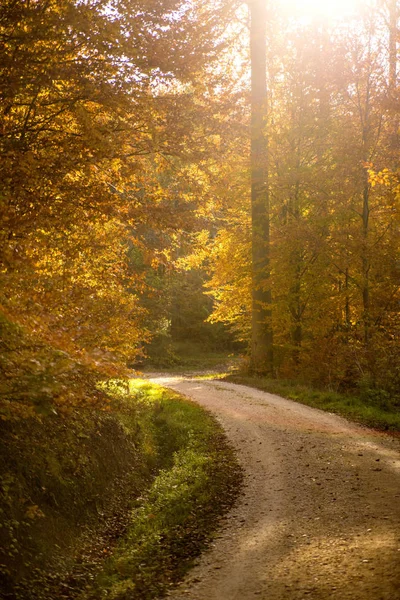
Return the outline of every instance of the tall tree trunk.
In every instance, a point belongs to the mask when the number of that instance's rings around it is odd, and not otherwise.
[[[365,166],[371,158],[370,152],[371,140],[371,80],[372,76],[370,70],[367,76],[364,105],[363,112],[361,109],[360,116],[362,127],[362,158],[363,162],[362,171],[363,190],[362,191],[362,236],[361,251],[362,273],[362,293],[363,313],[364,339],[365,347],[368,348],[370,344],[370,267],[369,244],[369,228],[370,206],[370,186],[368,174]],[[368,44],[368,62],[371,66],[372,40],[372,35],[370,30]]]
[[[397,0],[389,0],[388,4],[389,14],[389,70],[388,93],[390,102],[396,103],[397,79],[397,39],[399,34],[398,29],[398,18],[399,10],[397,4]],[[398,159],[397,151],[399,146],[399,117],[398,113],[395,109],[394,112],[392,122],[392,129],[390,133],[390,148],[394,154],[394,159],[396,163]]]
[[[397,26],[398,20],[398,13],[397,0],[389,0],[389,49],[389,93],[391,97],[393,97],[397,86],[397,40],[398,30]]]
[[[370,334],[370,297],[369,280],[370,262],[368,254],[369,219],[370,208],[369,204],[370,186],[367,173],[365,173],[364,178],[363,201],[362,219],[363,225],[362,259],[362,270],[363,278],[362,287],[363,309],[364,333],[364,342],[367,348],[369,346]]]
[[[290,308],[292,319],[292,335],[293,351],[292,353],[294,364],[298,367],[300,363],[301,353],[301,348],[303,336],[302,309],[302,272],[303,254],[300,247],[297,244],[291,254],[291,263],[293,267],[293,280],[290,292]],[[298,178],[294,185],[293,194],[291,200],[290,215],[296,225],[296,230],[298,230],[300,222],[300,179]],[[299,173],[300,165],[300,139],[298,139],[296,151],[297,155],[296,164],[296,169]]]
[[[265,118],[267,109],[266,60],[266,0],[249,0],[250,14],[251,96],[251,196],[252,218],[252,324],[251,369],[256,372],[272,373],[273,367],[273,340],[271,318],[270,260],[270,230],[268,172],[267,141],[264,131]]]

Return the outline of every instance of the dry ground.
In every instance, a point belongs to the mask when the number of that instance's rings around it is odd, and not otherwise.
[[[245,470],[245,492],[237,506],[228,516],[211,549],[204,554],[180,586],[169,595],[174,600],[247,600],[258,598],[265,600],[335,599],[346,600],[400,600],[400,440],[350,423],[342,418],[248,387],[216,381],[201,381],[187,377],[151,376],[152,381],[171,388],[196,401],[215,415],[224,427],[228,437],[237,450],[239,459]]]

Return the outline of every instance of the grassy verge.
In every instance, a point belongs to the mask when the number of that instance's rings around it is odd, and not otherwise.
[[[128,383],[110,382],[100,387],[99,393],[108,396],[107,410],[89,406],[63,415],[54,413],[35,419],[28,418],[17,421],[0,421],[0,599],[28,600],[124,598],[147,600],[159,595],[181,576],[212,535],[222,514],[233,503],[239,492],[241,476],[234,456],[217,422],[197,405],[161,388],[135,380],[129,389]]]
[[[320,409],[338,414],[354,421],[382,430],[396,432],[400,432],[400,408],[385,395],[374,394],[372,390],[362,396],[352,395],[347,395],[331,391],[318,390],[305,385],[290,381],[262,378],[236,374],[225,376],[225,381],[246,385],[265,391]]]
[[[120,541],[90,590],[86,590],[81,598],[89,599],[102,598],[114,599],[147,600],[160,595],[172,584],[181,578],[211,537],[219,518],[236,499],[240,486],[241,474],[231,449],[227,444],[220,427],[213,418],[194,403],[184,400],[175,393],[141,381],[131,381],[131,390],[138,406],[142,407],[150,418],[147,423],[147,430],[151,431],[157,444],[156,452],[164,464],[149,490],[138,500],[132,511],[126,535]]]

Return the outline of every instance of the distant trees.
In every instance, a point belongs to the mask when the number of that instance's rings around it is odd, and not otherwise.
[[[394,351],[398,359],[399,346],[394,350],[393,335],[398,331],[399,305],[398,254],[399,247],[398,198],[393,188],[399,149],[393,149],[394,123],[397,119],[397,61],[398,17],[393,16],[393,5],[389,2],[387,7],[361,12],[357,17],[330,30],[328,23],[293,24],[276,13],[269,16],[275,21],[269,28],[267,51],[268,101],[263,117],[268,138],[270,210],[270,265],[258,270],[259,279],[272,290],[272,326],[274,337],[274,370],[282,376],[298,376],[336,387],[363,385],[399,391],[398,371],[388,357]],[[231,322],[233,328],[240,327],[242,337],[250,326],[249,300],[251,273],[249,254],[250,235],[249,218],[243,199],[247,189],[242,178],[242,192],[235,191],[236,205],[229,210],[212,251],[211,281],[217,303],[214,318]],[[236,257],[234,265],[224,263],[224,253],[234,252]],[[247,281],[241,289],[242,301],[238,302],[237,283]],[[237,279],[228,271],[237,265]],[[229,244],[230,250],[218,247],[224,243]],[[241,232],[235,236],[236,220]]]

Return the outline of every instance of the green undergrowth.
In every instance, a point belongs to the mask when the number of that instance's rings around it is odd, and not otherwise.
[[[195,404],[147,382],[115,382],[104,384],[95,392],[110,399],[104,406],[84,406],[64,414],[54,411],[31,418],[0,422],[0,599],[33,600],[123,598],[153,598],[178,579],[211,536],[220,516],[234,502],[240,487],[240,473],[233,454],[215,420]]]
[[[231,350],[223,350],[210,347],[205,343],[197,340],[187,340],[173,341],[169,340],[166,342],[154,343],[148,352],[149,356],[145,360],[141,368],[146,371],[151,371],[153,370],[171,372],[182,372],[194,370],[213,370],[224,369],[235,360]]]
[[[241,479],[241,474],[232,451],[226,442],[220,427],[211,416],[194,403],[184,400],[176,394],[154,385],[135,380],[130,383],[137,402],[151,409],[151,421],[148,425],[157,441],[157,454],[163,458],[164,465],[143,497],[136,500],[126,534],[121,540],[90,591],[82,595],[84,599],[110,598],[114,599],[147,600],[160,595],[184,574],[211,537],[219,518],[232,504],[237,497]]]
[[[397,402],[389,397],[386,393],[368,389],[363,391],[358,395],[349,395],[327,390],[319,390],[303,384],[285,380],[280,380],[237,374],[225,376],[225,381],[246,385],[265,391],[320,409],[338,414],[352,420],[377,429],[396,432],[400,432],[400,407]]]

